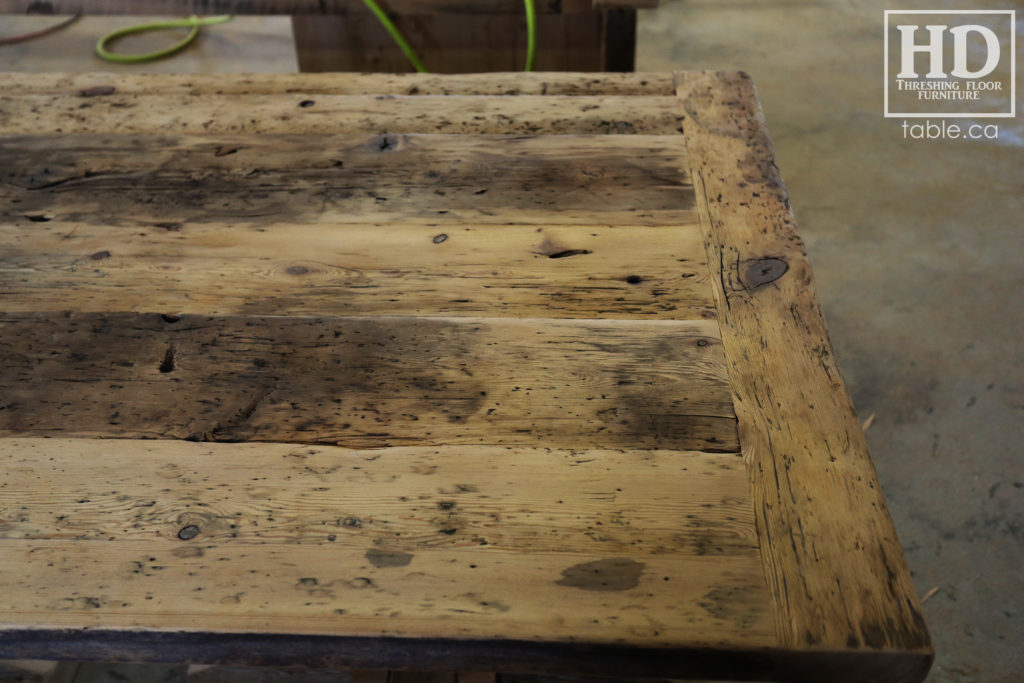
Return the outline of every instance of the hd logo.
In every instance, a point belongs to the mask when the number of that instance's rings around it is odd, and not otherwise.
[[[885,15],[885,70],[884,113],[886,117],[969,117],[973,118],[1014,117],[1015,110],[1015,10],[886,10]]]

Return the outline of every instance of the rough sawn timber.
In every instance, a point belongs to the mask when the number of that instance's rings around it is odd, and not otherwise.
[[[906,563],[866,446],[865,438],[838,370],[814,288],[811,268],[795,225],[752,81],[744,73],[676,73],[683,123],[712,276],[743,453],[749,469],[765,572],[782,647],[835,652],[835,669],[848,675],[859,651],[885,671],[885,680],[917,680],[924,677],[932,660],[929,639]]]
[[[912,584],[831,348],[751,83],[740,74],[665,75],[284,76],[7,76],[0,117],[0,657],[134,659],[706,679],[918,683],[926,674],[932,653]]]
[[[0,435],[76,435],[94,437],[186,439],[196,441],[273,441],[371,447],[406,444],[526,444],[559,447],[677,448],[685,450],[736,451],[736,425],[714,321],[647,321],[386,317],[339,318],[170,316],[153,314],[62,314],[13,314],[0,317],[0,392],[7,402],[0,414]]]

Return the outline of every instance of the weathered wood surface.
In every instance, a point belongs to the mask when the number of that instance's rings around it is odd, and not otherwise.
[[[6,404],[0,414],[0,434],[78,435],[223,441],[275,441],[372,447],[399,444],[536,444],[554,447],[657,447],[699,450],[736,450],[735,423],[715,322],[566,321],[488,318],[427,318],[171,317],[153,314],[65,314],[7,315],[0,319],[0,392]]]
[[[218,314],[245,313],[315,315],[387,314],[690,319],[715,316],[701,239],[680,143],[672,137],[620,136],[596,138],[407,136],[339,137],[152,136],[40,135],[0,139],[5,165],[0,230],[7,258],[0,268],[0,311],[65,310],[64,295],[73,290],[78,310]]]
[[[814,289],[812,273],[773,154],[753,84],[745,74],[678,73],[677,84],[708,253],[744,456],[748,464],[767,578],[781,646],[836,651],[862,649],[900,654],[892,663],[892,677],[923,678],[931,661],[930,643],[910,576],[852,405],[840,376]]]
[[[0,108],[0,487],[0,656],[143,658],[417,668],[810,681],[920,681],[930,662],[930,645],[880,489],[834,361],[752,86],[736,74],[678,74],[676,97],[664,77],[500,76],[382,78],[378,97],[365,76],[242,79],[221,85],[199,77],[14,77]]]
[[[310,95],[295,93],[289,96],[189,95],[170,97],[159,95],[123,95],[116,92],[108,94],[25,95],[15,96],[0,95],[0,127],[6,134],[71,133],[136,133],[320,134],[440,133],[465,135],[494,134],[632,134],[664,135],[679,132],[678,111],[673,98],[636,96],[522,96],[513,98],[501,96],[417,96],[414,107],[401,95]]]
[[[526,57],[527,31],[525,12],[521,1],[510,13],[483,13],[421,12],[413,14],[390,12],[390,17],[430,72],[445,74],[524,71]],[[366,72],[405,73],[414,71],[414,67],[376,17],[368,10],[354,7],[342,15],[294,15],[291,20],[299,69],[304,72]],[[534,67],[538,72],[598,72],[606,70],[606,56],[610,49],[621,60],[634,58],[635,45],[607,40],[612,13],[627,12],[635,16],[635,10],[597,10],[593,11],[543,12],[535,16],[536,44]]]
[[[692,186],[679,168],[686,158],[676,138],[657,136],[576,137],[407,135],[387,132],[380,135],[288,136],[76,135],[7,137],[0,139],[2,216],[8,220],[43,222],[54,218],[103,226],[141,226],[153,229],[157,223],[180,223],[178,233],[196,223],[235,223],[261,227],[278,223],[336,225],[341,223],[416,222],[442,226],[451,223],[560,225],[697,225]]]
[[[146,15],[213,14],[291,15],[310,14],[317,15],[344,14],[363,9],[361,0],[0,0],[0,14],[73,14],[77,13],[96,14]],[[446,12],[466,14],[483,13],[522,13],[523,7],[522,0],[388,0],[387,6],[390,11],[401,13],[426,12]],[[565,13],[586,12],[596,8],[628,8],[639,9],[656,7],[659,0],[561,0],[554,2],[539,0],[535,3],[537,13]]]
[[[658,73],[585,74],[537,73],[497,73],[452,75],[420,74],[259,74],[162,74],[156,79],[151,74],[105,73],[48,74],[44,79],[37,74],[17,73],[3,74],[3,95],[76,95],[80,93],[105,92],[127,95],[155,94],[169,96],[284,94],[329,95],[489,95],[519,96],[523,95],[602,96],[658,96],[674,98],[675,90],[671,74]]]
[[[740,646],[770,645],[772,636],[742,460],[735,454],[494,448],[389,449],[367,452],[279,445],[77,440],[4,439],[0,443],[5,479],[0,485],[0,506],[14,511],[0,528],[0,569],[12,590],[5,596],[5,618],[48,626],[180,628],[178,613],[190,614],[189,630],[496,638],[672,645],[677,643]],[[45,491],[37,488],[40,475],[51,484]],[[664,600],[665,583],[671,586],[673,601]]]
[[[222,222],[155,221],[126,226],[107,226],[62,219],[43,221],[50,213],[28,213],[0,226],[6,259],[0,266],[0,310],[10,312],[60,312],[68,308],[61,295],[73,291],[79,310],[151,312],[170,314],[235,315],[249,313],[314,316],[413,315],[644,319],[713,319],[716,315],[698,230],[667,230],[660,227],[556,226],[508,226],[392,224],[323,226],[277,224],[238,226]]]

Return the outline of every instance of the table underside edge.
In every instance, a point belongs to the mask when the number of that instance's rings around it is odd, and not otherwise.
[[[637,648],[615,645],[514,640],[414,638],[103,629],[44,629],[0,629],[0,659],[178,662],[240,666],[294,666],[297,661],[311,668],[379,669],[428,671],[475,670],[609,678],[650,679],[787,680],[813,682],[827,680],[836,682],[920,680],[930,664],[930,656],[917,652],[794,651],[769,648],[758,649],[674,648]]]

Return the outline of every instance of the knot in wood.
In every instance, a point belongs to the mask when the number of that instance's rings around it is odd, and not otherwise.
[[[788,264],[783,259],[770,257],[750,262],[743,274],[743,283],[749,289],[753,289],[772,282],[778,279],[788,271]]]

